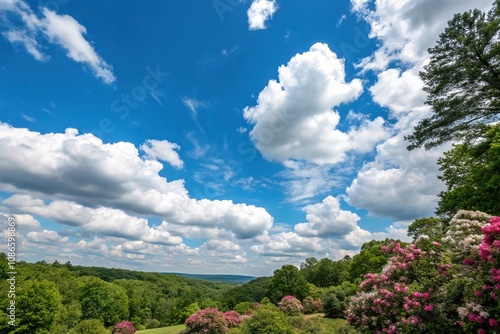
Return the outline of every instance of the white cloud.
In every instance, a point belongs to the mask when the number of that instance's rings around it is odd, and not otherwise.
[[[305,223],[296,224],[294,229],[296,233],[302,236],[327,238],[332,237],[340,237],[349,233],[355,229],[360,218],[357,214],[345,210],[341,210],[339,200],[331,196],[328,196],[320,203],[309,205],[303,209],[306,213],[307,222]]]
[[[159,161],[141,158],[136,147],[130,143],[124,142],[106,144],[91,134],[78,135],[76,129],[67,129],[65,133],[56,133],[42,134],[25,129],[12,127],[0,122],[0,187],[4,190],[29,192],[45,199],[70,201],[86,207],[103,207],[125,211],[139,215],[159,216],[173,224],[215,227],[233,232],[239,238],[250,238],[271,228],[273,219],[265,209],[251,205],[233,203],[231,200],[198,200],[190,198],[182,180],[168,181],[158,173],[164,167]]]
[[[271,18],[278,8],[275,0],[253,0],[251,5],[247,12],[248,17],[249,29],[252,30],[259,30],[266,29],[266,22]]]
[[[332,108],[356,99],[362,93],[362,85],[360,79],[355,79],[349,83],[345,83],[345,73],[343,60],[339,59],[325,44],[317,43],[312,46],[308,52],[294,56],[287,65],[279,68],[279,81],[271,80],[258,96],[257,106],[244,108],[244,116],[246,120],[255,125],[250,134],[260,152],[268,159],[283,162],[289,159],[297,159],[319,164],[335,164],[345,161],[348,152],[366,153],[370,151],[376,143],[387,137],[383,119],[366,120],[357,127],[351,127],[347,133],[337,129],[341,116]]]
[[[24,26],[17,26],[10,21],[6,21],[7,30],[2,33],[11,43],[21,43],[31,55],[37,60],[42,61],[46,61],[49,57],[42,52],[43,47],[40,43],[40,35],[46,38],[49,42],[57,44],[64,48],[67,52],[68,57],[79,63],[87,65],[95,76],[101,79],[108,84],[113,83],[116,79],[112,71],[112,67],[103,60],[97,53],[89,42],[83,37],[87,29],[72,17],[68,15],[59,15],[45,7],[40,8],[43,16],[40,19],[23,0],[3,2],[0,6],[0,11],[7,11],[21,17]]]
[[[286,256],[294,256],[303,258],[313,253],[321,253],[324,249],[318,238],[303,237],[293,232],[282,232],[280,233],[264,237],[259,240],[262,244],[251,246],[251,250],[259,255],[279,257]]]
[[[65,243],[68,241],[68,237],[61,237],[57,232],[53,231],[44,230],[40,232],[33,231],[26,234],[27,238],[30,242],[37,243],[56,245],[61,243]]]
[[[175,151],[180,149],[179,145],[175,143],[171,143],[166,140],[155,140],[149,139],[140,147],[147,155],[149,157],[153,159],[158,159],[167,162],[173,166],[178,169],[183,168],[184,162],[180,159],[179,154]]]
[[[182,100],[183,104],[188,108],[191,114],[192,119],[197,120],[198,118],[198,109],[202,107],[206,107],[206,103],[192,98],[185,98],[183,99]]]
[[[369,23],[371,27],[370,37],[377,39],[380,43],[380,48],[371,56],[363,60],[360,65],[364,70],[385,70],[392,60],[400,60],[410,64],[418,62],[427,57],[427,49],[434,46],[440,34],[454,14],[475,8],[486,10],[491,7],[491,0],[478,0],[473,2],[467,1],[445,0],[438,1],[430,0],[376,0],[373,7],[367,5],[372,1],[364,0],[351,0],[352,9]]]
[[[83,36],[86,32],[86,28],[80,24],[72,17],[68,15],[59,15],[52,11],[45,8],[42,13],[46,17],[43,21],[43,30],[50,41],[59,45],[66,49],[70,58],[77,62],[85,64],[89,66],[96,77],[101,78],[104,82],[109,84],[115,81],[116,79],[112,71],[112,67],[105,62],[95,51],[91,45]]]
[[[441,147],[428,152],[421,148],[410,152],[406,150],[407,142],[403,141],[404,131],[377,146],[377,156],[374,162],[369,163],[364,166],[346,190],[348,196],[347,201],[355,207],[368,209],[370,213],[384,217],[389,217],[399,220],[406,220],[424,217],[432,216],[438,199],[437,194],[444,190],[444,184],[436,178],[439,173],[437,160],[450,146]]]

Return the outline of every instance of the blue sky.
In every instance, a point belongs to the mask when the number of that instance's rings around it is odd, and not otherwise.
[[[307,257],[338,259],[358,252],[362,243],[373,239],[406,238],[406,228],[413,219],[431,216],[444,185],[438,180],[437,158],[451,146],[408,152],[404,138],[418,121],[431,114],[418,74],[428,60],[427,48],[432,47],[452,15],[473,8],[470,1],[443,0],[437,3],[430,1],[351,0],[279,1],[266,0],[152,1],[0,0],[0,211],[3,216],[15,215],[18,223],[18,260],[70,261],[76,264],[109,266],[151,271],[269,275],[283,264],[299,264]],[[487,11],[492,1],[478,0],[473,5]]]

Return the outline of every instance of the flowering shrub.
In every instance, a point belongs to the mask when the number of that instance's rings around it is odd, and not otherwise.
[[[132,323],[133,322],[123,321],[113,327],[112,332],[112,334],[134,334],[136,331]]]
[[[472,274],[476,275],[472,281],[474,282],[467,290],[465,294],[465,304],[457,309],[464,330],[470,332],[476,331],[480,333],[497,332],[499,328],[500,316],[500,309],[498,301],[498,296],[500,296],[500,269],[500,217],[494,217],[489,220],[489,224],[482,227],[483,236],[478,248],[479,260],[470,264],[475,270],[471,271]]]
[[[361,292],[351,299],[347,312],[347,318],[349,323],[364,332],[409,333],[434,332],[440,330],[435,326],[442,326],[441,330],[450,329],[441,310],[436,307],[436,302],[440,300],[442,293],[437,291],[437,287],[447,279],[447,275],[443,275],[447,270],[438,266],[444,261],[442,245],[423,238],[420,243],[421,249],[414,244],[403,247],[398,243],[393,242],[388,246],[382,246],[382,251],[394,254],[381,274],[366,274],[365,279],[361,284]]]
[[[242,323],[243,319],[242,315],[239,313],[233,310],[225,312],[223,316],[227,323],[229,328],[237,327]]]
[[[467,211],[461,210],[452,218],[449,224],[449,228],[443,241],[447,242],[450,250],[455,261],[470,264],[478,259],[478,255],[479,245],[483,236],[481,228],[486,225],[491,216],[487,214],[477,211]]]
[[[185,323],[187,328],[187,333],[217,334],[225,334],[228,330],[228,324],[224,316],[224,313],[220,311],[215,308],[207,308],[196,312],[198,313],[193,314],[187,318]]]
[[[323,302],[318,298],[314,298],[310,296],[307,296],[302,302],[303,307],[303,311],[305,314],[309,314],[318,313],[323,311]]]
[[[363,332],[408,333],[426,332],[431,333],[495,333],[500,332],[500,253],[500,217],[492,217],[480,212],[460,211],[450,222],[450,228],[443,240],[444,244],[424,238],[407,247],[402,247],[398,244],[392,244],[388,247],[382,247],[383,251],[395,254],[381,274],[367,274],[361,285],[362,292],[351,300],[348,310],[348,321]]]
[[[303,313],[303,307],[299,300],[293,296],[289,295],[282,298],[278,305],[278,307],[281,311],[287,315],[298,315],[302,313]]]

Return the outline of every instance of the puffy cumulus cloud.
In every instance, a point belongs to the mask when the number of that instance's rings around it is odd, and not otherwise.
[[[284,257],[299,257],[304,258],[312,254],[322,253],[325,250],[321,244],[320,239],[301,236],[293,232],[284,232],[271,235],[267,235],[259,239],[260,244],[251,246],[251,250],[256,253],[263,256]]]
[[[178,144],[172,143],[166,140],[153,140],[149,139],[139,148],[147,154],[147,156],[153,159],[158,159],[166,162],[178,169],[182,168],[184,166],[184,162],[181,160],[177,151],[175,151],[180,149],[180,147]]]
[[[367,0],[351,0],[352,10],[366,20],[371,26],[370,37],[377,39],[380,43],[380,47],[373,55],[362,60],[359,66],[365,70],[385,70],[392,60],[399,60],[409,63],[415,63],[426,57],[426,50],[433,46],[453,15],[474,8],[485,10],[491,7],[491,0],[464,1],[448,0],[437,1],[429,0],[378,0],[374,2]]]
[[[135,240],[139,239],[152,243],[167,245],[176,245],[182,243],[182,238],[170,235],[167,231],[160,231],[154,228],[150,228],[146,219],[130,216],[119,210],[107,208],[89,208],[73,202],[63,201],[54,201],[47,205],[40,199],[36,199],[28,195],[14,195],[3,201],[3,204],[18,211],[48,218],[62,224],[81,228],[88,233]]]
[[[389,69],[378,74],[376,83],[369,89],[374,101],[381,106],[389,108],[394,115],[398,116],[402,113],[409,112],[419,108],[425,108],[426,95],[423,89],[424,84],[418,75],[418,66],[403,72],[399,69]]]
[[[36,193],[36,197],[70,201],[85,207],[102,207],[120,210],[141,216],[145,215],[161,217],[170,223],[182,225],[212,227],[228,230],[240,238],[250,238],[262,233],[272,227],[273,218],[264,208],[243,204],[236,204],[229,200],[198,200],[190,198],[182,180],[170,181],[158,174],[163,167],[159,161],[142,158],[134,145],[127,142],[107,144],[91,134],[79,135],[76,129],[67,129],[65,133],[56,133],[42,134],[21,128],[16,128],[0,122],[0,187],[11,192],[27,192]]]
[[[305,223],[296,224],[294,229],[297,234],[302,236],[328,238],[344,236],[352,231],[357,227],[357,223],[360,219],[360,217],[354,213],[345,210],[341,210],[339,200],[331,196],[328,196],[320,203],[309,205],[303,209],[306,213],[307,222]]]
[[[13,23],[9,20],[4,20],[5,24],[7,30],[2,33],[11,43],[21,43],[31,55],[36,59],[40,61],[48,60],[48,56],[42,52],[43,47],[40,44],[40,35],[50,42],[62,46],[67,52],[68,57],[89,67],[93,74],[108,84],[113,83],[116,79],[112,71],[112,67],[103,60],[97,53],[91,44],[85,38],[86,28],[72,17],[68,15],[59,15],[45,7],[41,7],[42,16],[38,17],[26,2],[20,0],[14,1],[3,1],[0,5],[0,10],[17,16],[21,18],[22,25],[20,26]]]
[[[422,149],[411,151],[406,150],[407,144],[404,140],[404,134],[400,133],[377,147],[377,156],[374,161],[365,165],[360,171],[357,176],[346,190],[348,203],[356,207],[366,209],[371,213],[379,216],[393,218],[397,220],[408,220],[433,215],[438,199],[437,195],[446,188],[437,178],[439,172],[437,160],[450,146],[445,146],[429,151]]]
[[[204,256],[208,256],[210,259],[210,261],[221,261],[227,263],[243,263],[247,261],[245,257],[245,252],[243,251],[241,246],[229,240],[209,240],[200,246],[200,250]]]
[[[348,84],[345,80],[344,62],[335,55],[326,44],[316,43],[305,53],[295,55],[287,64],[279,67],[279,81],[271,80],[259,94],[256,106],[244,108],[244,118],[254,126],[250,134],[260,152],[268,159],[283,162],[290,159],[302,160],[318,164],[336,164],[344,161],[348,152],[366,153],[372,150],[375,144],[388,136],[383,119],[379,117],[372,121],[365,118],[358,126],[353,126],[346,132],[337,129],[340,119],[340,114],[332,109],[339,105],[356,99],[363,91],[361,80],[355,79]]]
[[[251,30],[259,30],[266,29],[266,22],[271,18],[278,8],[275,0],[253,0],[251,5],[247,12],[249,28]]]
[[[37,231],[28,232],[26,236],[27,240],[28,240],[33,243],[51,244],[53,246],[59,244],[68,242],[68,237],[64,237],[60,236],[57,232],[54,231],[44,230],[39,232]]]

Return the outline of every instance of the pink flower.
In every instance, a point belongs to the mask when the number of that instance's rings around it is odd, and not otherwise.
[[[425,306],[424,309],[426,311],[432,311],[433,309],[433,304],[429,304]]]
[[[490,318],[489,321],[490,326],[493,327],[498,327],[498,321],[496,319],[492,318]]]
[[[485,330],[481,328],[480,330],[479,328],[478,334],[486,334],[486,331]]]
[[[474,265],[475,261],[474,263],[474,260],[466,258],[463,260],[463,263],[467,265],[472,265],[470,266]]]
[[[473,292],[476,297],[481,297],[482,293],[481,292],[474,289]]]
[[[434,241],[433,240],[433,245],[436,246],[440,247],[441,246],[443,245],[438,242]]]

